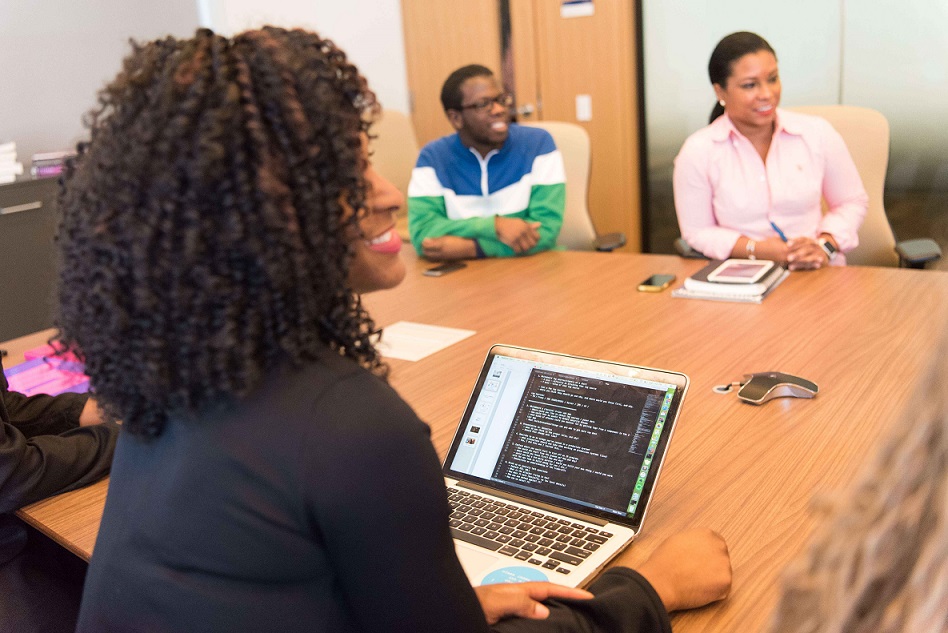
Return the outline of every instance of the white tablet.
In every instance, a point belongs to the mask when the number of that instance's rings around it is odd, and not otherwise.
[[[744,283],[748,284],[755,283],[765,276],[774,267],[774,262],[767,260],[728,259],[707,275],[708,281],[726,283]]]

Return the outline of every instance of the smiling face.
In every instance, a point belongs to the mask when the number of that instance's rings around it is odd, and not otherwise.
[[[731,72],[724,87],[714,83],[714,89],[719,100],[724,100],[726,113],[741,133],[749,137],[759,133],[772,133],[776,117],[776,109],[780,102],[781,88],[776,57],[771,52],[762,50],[739,57],[732,65]]]
[[[367,184],[366,209],[358,225],[362,235],[353,241],[354,256],[349,271],[349,281],[354,291],[361,294],[395,287],[402,281],[406,273],[405,265],[399,255],[402,242],[395,228],[395,213],[404,205],[404,198],[400,191],[369,164],[364,176]]]
[[[457,130],[462,142],[465,146],[474,148],[484,156],[492,150],[501,148],[507,139],[510,116],[509,109],[496,101],[503,93],[494,76],[476,76],[468,79],[461,85],[461,110],[448,110],[447,115],[453,127]],[[486,107],[476,107],[486,103]]]

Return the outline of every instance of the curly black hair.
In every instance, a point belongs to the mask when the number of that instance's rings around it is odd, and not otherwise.
[[[195,417],[209,406],[248,395],[275,364],[309,362],[328,346],[383,376],[386,369],[370,339],[375,326],[347,281],[358,217],[364,212],[366,188],[362,137],[379,114],[378,102],[357,69],[333,43],[310,32],[266,27],[227,38],[201,28],[192,39],[167,38],[148,43],[134,43],[119,75],[99,93],[98,106],[85,117],[91,135],[65,173],[60,200],[62,216],[58,237],[61,252],[58,325],[59,340],[82,356],[101,407],[124,422],[125,431],[146,436],[159,436],[170,414]]]

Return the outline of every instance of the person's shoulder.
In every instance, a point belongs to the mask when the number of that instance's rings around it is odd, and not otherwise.
[[[310,369],[315,373],[325,373],[328,368],[336,375],[311,402],[312,415],[300,433],[301,467],[318,481],[344,464],[363,471],[361,476],[375,477],[381,472],[391,472],[426,459],[438,460],[431,444],[430,429],[401,397],[382,379],[347,359],[340,357],[334,360],[326,359],[328,367]]]
[[[825,119],[820,116],[782,109],[778,109],[778,115],[781,127],[791,133],[799,135],[816,134],[822,135],[831,134],[836,134],[835,128]]]
[[[545,139],[553,140],[551,134],[545,129],[541,127],[530,125],[522,125],[512,122],[509,126],[509,135],[515,140],[528,140],[539,141]]]
[[[723,116],[717,119],[712,123],[697,130],[687,137],[680,149],[676,160],[695,160],[701,157],[709,156],[715,147],[728,139],[730,132],[729,127]]]
[[[734,127],[727,115],[721,115],[710,123],[692,133],[685,142],[709,144],[727,141],[731,136]]]
[[[424,146],[420,152],[417,167],[435,166],[436,165],[457,152],[460,142],[457,133],[453,133],[431,141]]]
[[[387,384],[352,359],[339,354],[333,350],[326,348],[315,360],[300,367],[294,380],[300,383],[312,385],[312,392],[317,395],[335,391],[364,391],[367,397],[373,397],[390,389]]]
[[[521,151],[528,154],[539,155],[550,153],[557,150],[557,148],[552,136],[548,131],[540,127],[528,126],[512,123],[509,127],[509,132],[508,141],[513,149]]]
[[[351,360],[332,352],[321,355],[318,361],[307,366],[298,380],[312,385],[318,392],[314,406],[320,413],[321,424],[325,425],[326,430],[334,428],[341,433],[361,436],[364,440],[383,436],[390,431],[399,432],[408,429],[427,433],[428,426],[421,422],[411,408],[386,381]]]

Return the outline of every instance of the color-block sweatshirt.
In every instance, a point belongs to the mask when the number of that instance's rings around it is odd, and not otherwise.
[[[515,256],[516,252],[497,238],[494,223],[494,216],[519,218],[529,222],[540,222],[540,241],[529,253],[547,250],[554,247],[562,224],[565,201],[565,175],[562,158],[549,133],[541,129],[510,124],[508,137],[503,147],[482,158],[476,150],[464,146],[457,134],[446,136],[427,144],[421,152],[410,182],[408,193],[409,230],[414,247],[421,255],[424,238],[451,235],[476,240],[484,255],[498,257]]]

